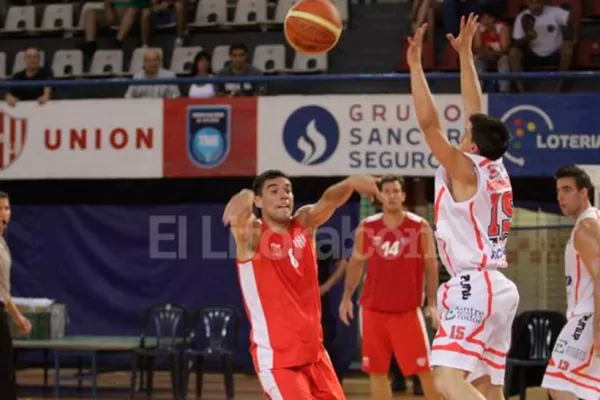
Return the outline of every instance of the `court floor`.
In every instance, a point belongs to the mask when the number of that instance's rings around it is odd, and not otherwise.
[[[259,383],[255,376],[239,375],[235,375],[235,400],[264,400]],[[364,376],[351,377],[344,381],[344,388],[348,400],[365,400],[370,399],[368,382]],[[202,400],[223,400],[225,396],[224,386],[222,376],[207,374],[204,380],[204,387]],[[157,372],[154,379],[155,392],[152,398],[156,400],[164,400],[173,398],[170,392],[170,376],[164,372]],[[102,374],[99,379],[99,387],[128,387],[130,376],[127,372],[117,372],[119,373]],[[25,370],[18,373],[18,384],[25,386],[39,386],[43,381],[41,370]],[[84,386],[80,395],[74,389],[66,389],[69,393],[64,394],[64,399],[75,400],[92,400],[88,387]],[[24,394],[19,400],[55,399],[52,385],[46,394],[33,392]],[[113,400],[118,399],[122,400],[128,398],[128,393],[122,391],[118,392],[100,393],[96,400]],[[410,386],[407,393],[395,395],[397,399],[412,400],[422,399],[424,397],[412,396]],[[188,399],[195,400],[195,379],[192,374]],[[145,393],[136,394],[136,399],[146,399]],[[49,380],[51,386],[53,382],[53,373],[49,370]],[[65,382],[65,387],[77,384],[74,382]],[[61,370],[61,374],[71,372],[68,370]]]

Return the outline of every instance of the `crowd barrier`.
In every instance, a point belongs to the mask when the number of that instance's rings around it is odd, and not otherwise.
[[[21,81],[4,80],[0,82],[0,88],[42,86],[63,87],[104,86],[120,86],[158,84],[165,85],[169,84],[218,83],[240,83],[249,82],[254,83],[299,82],[303,83],[314,82],[347,82],[370,81],[407,81],[411,78],[409,73],[354,73],[352,74],[293,74],[250,76],[204,77],[180,77],[169,79],[134,79],[127,77],[77,79],[55,80]],[[480,74],[480,78],[485,81],[502,79],[537,80],[544,80],[564,78],[569,79],[580,79],[587,80],[600,78],[600,71],[537,71],[533,72],[488,73]],[[430,80],[460,80],[460,73],[454,72],[430,72],[425,75]]]
[[[293,176],[342,176],[356,173],[379,174],[400,170],[407,176],[433,176],[437,163],[420,133],[410,94],[334,94],[328,95],[285,95],[250,97],[217,97],[209,99],[123,99],[53,100],[41,106],[34,102],[19,102],[15,108],[0,104],[0,132],[7,138],[0,146],[0,179],[72,179],[205,177],[218,176],[253,176],[268,168],[282,168]],[[506,159],[511,176],[538,177],[551,176],[553,171],[563,163],[593,164],[598,162],[597,151],[600,147],[600,136],[595,128],[600,122],[597,106],[600,94],[492,94],[484,95],[484,111],[505,122],[513,134]],[[283,81],[314,82],[398,80],[408,80],[409,74],[353,74],[349,75],[294,75],[214,78],[207,80],[180,78],[173,80],[90,79],[25,82],[1,81],[2,87],[38,85],[66,86],[97,85],[137,85],[198,82],[264,82]],[[463,132],[465,119],[460,94],[435,94],[436,101],[444,129],[450,141],[457,142]],[[597,78],[598,72],[547,72],[482,75],[483,79],[515,78],[548,79],[555,77]],[[429,73],[430,80],[459,79],[456,73]]]

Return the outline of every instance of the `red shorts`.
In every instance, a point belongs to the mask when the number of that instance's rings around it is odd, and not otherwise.
[[[327,353],[323,352],[319,360],[314,363],[297,367],[272,369],[258,372],[258,376],[265,394],[271,400],[346,400],[345,395]]]
[[[429,360],[430,352],[430,346],[425,324],[421,310],[417,309],[402,313],[386,313],[362,308],[362,368],[365,373],[388,374],[390,367],[392,352],[404,376],[409,376],[430,370]]]

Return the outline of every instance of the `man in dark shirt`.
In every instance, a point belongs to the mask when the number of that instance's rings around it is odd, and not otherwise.
[[[318,236],[316,247],[317,251],[318,273],[320,288],[322,308],[322,321],[324,345],[330,357],[338,378],[341,383],[343,372],[337,354],[335,347],[335,341],[337,333],[338,318],[336,313],[332,312],[330,300],[330,289],[344,277],[347,261],[343,259],[338,249],[334,248],[330,240],[325,240],[324,236]]]
[[[40,66],[40,52],[34,48],[29,48],[24,52],[25,62],[25,69],[14,74],[11,80],[20,81],[40,81],[52,79],[52,72],[47,68]],[[18,101],[28,101],[35,100],[41,105],[45,103],[50,99],[51,93],[51,87],[33,86],[27,87],[12,87],[5,96],[5,100],[9,106],[14,107]]]
[[[257,76],[264,75],[262,71],[248,63],[247,59],[248,51],[247,47],[241,43],[236,43],[231,45],[229,51],[230,59],[223,69],[217,73],[217,77],[238,76]],[[261,94],[265,92],[264,85],[251,82],[229,82],[225,83],[220,83],[216,85],[216,91],[219,96],[253,96]]]

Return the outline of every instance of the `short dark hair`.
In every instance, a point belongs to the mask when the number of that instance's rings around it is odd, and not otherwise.
[[[261,196],[263,188],[266,181],[282,177],[289,180],[289,176],[281,171],[271,169],[264,172],[257,176],[254,181],[252,187],[253,191],[256,196]]]
[[[588,194],[591,195],[592,193],[593,187],[590,176],[582,169],[574,165],[566,165],[568,166],[563,166],[557,169],[554,175],[555,179],[557,180],[561,178],[573,178],[578,189],[579,190],[586,188],[588,189]]]
[[[241,50],[245,52],[243,53],[248,53],[248,49],[246,45],[242,43],[237,42],[230,45],[229,51],[229,55],[230,55],[236,50]]]
[[[8,199],[9,197],[8,193],[3,191],[0,191],[0,199],[4,199],[4,198]]]
[[[470,115],[469,120],[471,124],[471,141],[476,144],[479,150],[479,155],[488,159],[494,161],[502,157],[508,148],[510,133],[505,124],[501,120],[480,113]]]
[[[382,190],[384,184],[390,182],[398,182],[400,185],[403,192],[405,192],[406,191],[405,182],[403,177],[399,175],[386,175],[382,176],[378,184],[379,191],[380,190]]]

